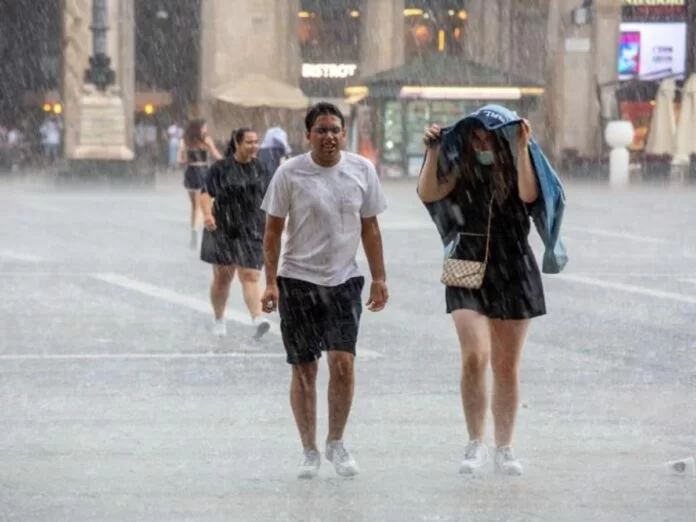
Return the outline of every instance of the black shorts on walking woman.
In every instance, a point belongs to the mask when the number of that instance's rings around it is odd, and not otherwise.
[[[530,231],[530,222],[527,205],[520,200],[515,182],[502,203],[497,198],[493,201],[490,234],[489,259],[487,264],[483,283],[481,289],[471,289],[456,287],[445,287],[447,314],[459,309],[474,310],[491,319],[520,320],[545,315],[546,309],[541,273],[527,239]],[[446,206],[449,210],[447,218],[453,222],[460,233],[482,234],[478,236],[463,235],[455,258],[483,261],[485,254],[485,241],[492,190],[489,167],[477,166],[479,171],[474,181],[460,182],[446,198]]]
[[[213,164],[209,170],[202,190],[213,198],[213,214],[217,227],[214,231],[204,230],[201,251],[201,260],[210,264],[260,270],[263,266],[263,236],[265,224],[265,214],[260,206],[271,177],[268,172],[258,160],[254,159],[247,163],[239,163],[231,156]]]
[[[186,190],[196,192],[201,191],[204,185],[206,176],[207,166],[195,165],[190,165],[185,169],[183,184]]]

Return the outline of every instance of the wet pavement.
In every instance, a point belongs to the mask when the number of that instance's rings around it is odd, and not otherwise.
[[[522,363],[522,399],[515,445],[527,471],[521,479],[494,476],[490,463],[479,478],[461,477],[457,472],[467,438],[458,395],[459,354],[454,331],[444,311],[444,291],[438,282],[440,251],[437,235],[409,182],[386,183],[390,209],[382,221],[392,300],[383,314],[365,314],[360,340],[355,404],[346,439],[363,472],[352,480],[339,479],[325,461],[318,480],[300,482],[294,477],[300,449],[287,398],[289,372],[276,330],[255,344],[236,282],[233,288],[228,339],[211,339],[207,290],[211,272],[188,247],[187,199],[177,179],[164,180],[156,191],[54,190],[34,183],[2,183],[0,194],[0,521],[461,521],[696,521],[696,476],[673,476],[662,463],[696,454],[696,190],[636,186],[621,192],[591,185],[569,184],[565,237],[572,261],[563,275],[544,277],[549,315],[533,322]],[[319,410],[319,438],[326,434],[326,405],[322,397]],[[320,388],[323,397],[327,375],[322,365]]]

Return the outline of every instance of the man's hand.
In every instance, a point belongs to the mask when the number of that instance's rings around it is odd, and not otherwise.
[[[216,227],[216,222],[214,216],[211,214],[209,214],[204,216],[204,224],[207,229],[211,231],[216,230],[217,226]]]
[[[262,308],[265,313],[272,313],[277,309],[279,297],[279,293],[278,288],[276,284],[267,284],[261,299]]]
[[[388,289],[385,280],[378,280],[371,283],[369,299],[366,304],[369,311],[378,312],[384,309],[388,301],[389,297]]]

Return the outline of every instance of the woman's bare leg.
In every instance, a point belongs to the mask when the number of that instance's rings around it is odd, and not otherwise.
[[[529,325],[529,320],[491,320],[492,344],[492,354],[491,363],[494,380],[493,385],[492,410],[495,426],[495,442],[497,446],[507,446],[511,444],[514,431],[517,410],[519,403],[519,366],[520,358]]]
[[[495,440],[496,446],[495,463],[496,471],[508,475],[520,475],[524,472],[521,463],[517,460],[511,447],[519,401],[519,363],[522,350],[529,324],[529,320],[493,320],[491,324],[492,340],[492,355],[491,364],[494,378],[492,408],[495,427]]]

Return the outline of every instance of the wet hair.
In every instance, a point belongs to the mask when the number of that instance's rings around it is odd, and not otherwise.
[[[204,119],[194,119],[189,122],[184,133],[183,139],[186,146],[190,147],[202,144],[205,142],[205,137],[203,133],[203,128],[206,123]]]
[[[487,130],[482,124],[474,124],[463,129],[464,136],[462,136],[464,147],[464,154],[460,155],[459,164],[454,168],[458,169],[463,180],[473,181],[480,176],[477,166],[476,154],[472,144],[471,136],[477,130],[483,130],[490,134],[493,139],[493,147],[494,161],[491,175],[496,198],[500,204],[507,198],[513,185],[517,179],[516,166],[508,144],[504,137],[498,132]]]
[[[345,127],[345,119],[343,114],[336,105],[326,102],[319,102],[309,108],[306,113],[305,120],[305,129],[309,132],[314,125],[318,117],[324,115],[335,116],[340,120],[342,129]]]
[[[231,157],[236,151],[239,144],[243,141],[246,134],[254,131],[250,128],[246,127],[240,127],[232,131],[225,155],[227,157]]]

